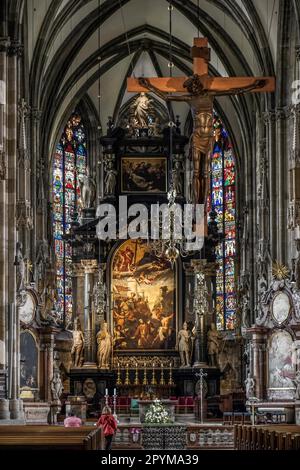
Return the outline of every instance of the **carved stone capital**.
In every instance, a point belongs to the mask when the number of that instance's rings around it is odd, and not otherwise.
[[[21,57],[23,53],[24,47],[19,41],[14,41],[13,39],[7,49],[7,52],[8,56],[14,56]]]
[[[81,263],[84,269],[85,274],[92,274],[95,272],[98,267],[98,261],[95,259],[92,259],[88,260],[81,260]]]
[[[84,266],[80,263],[74,263],[72,269],[72,273],[74,277],[79,277],[84,276],[85,270]]]
[[[201,260],[191,260],[191,265],[193,269],[195,274],[200,273],[204,273],[206,277],[207,276],[211,276],[215,275],[216,271],[216,263],[212,262],[208,262],[205,258]]]
[[[275,117],[276,121],[282,120],[286,118],[287,116],[287,110],[284,108],[277,108],[275,112]]]
[[[24,227],[30,230],[33,228],[33,217],[31,205],[30,201],[26,200],[20,200],[17,202],[16,217],[16,221],[17,229]]]
[[[299,61],[300,61],[300,46],[299,44],[295,46],[295,50],[296,60]]]
[[[268,124],[276,121],[276,112],[273,110],[269,110],[267,111],[262,113],[262,118],[265,125],[269,125]]]
[[[42,115],[42,114],[41,110],[37,109],[39,108],[33,107],[30,112],[30,116],[34,122],[38,122],[40,119]]]
[[[1,37],[0,40],[0,53],[3,52],[7,52],[7,50],[10,44],[10,41],[8,37]]]

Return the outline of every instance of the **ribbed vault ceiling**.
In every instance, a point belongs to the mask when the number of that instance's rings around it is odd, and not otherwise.
[[[31,73],[30,86],[30,100],[32,105],[42,110],[42,125],[45,144],[48,149],[53,148],[67,116],[81,99],[88,100],[98,113],[98,80],[101,88],[100,119],[104,129],[108,115],[117,116],[119,106],[132,96],[125,90],[126,76],[134,71],[135,75],[169,75],[168,61],[169,57],[169,23],[168,0],[28,0],[26,12],[28,26],[27,41],[28,61]],[[212,53],[210,73],[214,75],[273,75],[276,64],[278,0],[199,0],[199,12],[196,0],[173,0],[172,20],[174,75],[186,75],[191,73],[190,47],[199,27],[200,34],[208,37]],[[241,151],[246,139],[247,131],[251,130],[251,121],[254,107],[260,103],[256,97],[222,98],[216,104],[219,111],[226,117]],[[173,108],[174,114],[180,114],[183,126],[189,110],[185,104],[174,104]],[[100,33],[100,51],[98,46]]]

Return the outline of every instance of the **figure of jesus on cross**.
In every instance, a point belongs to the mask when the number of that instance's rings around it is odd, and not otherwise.
[[[195,38],[192,53],[194,63],[192,76],[187,78],[172,77],[166,78],[127,78],[128,91],[140,92],[151,91],[165,101],[184,101],[190,105],[193,119],[193,131],[191,136],[189,153],[193,164],[193,204],[206,204],[208,188],[209,159],[212,151],[214,133],[213,128],[213,101],[215,96],[221,96],[237,94],[248,92],[263,92],[275,90],[275,79],[271,77],[209,77],[208,72],[208,65],[210,58],[210,51],[207,38]],[[189,94],[174,95],[170,93],[187,91]]]

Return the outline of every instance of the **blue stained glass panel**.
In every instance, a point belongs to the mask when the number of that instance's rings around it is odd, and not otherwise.
[[[235,329],[236,319],[236,295],[235,272],[236,238],[236,209],[235,186],[235,161],[232,147],[230,143],[228,134],[221,120],[216,115],[214,119],[215,137],[215,141],[210,164],[211,188],[208,206],[210,210],[216,211],[216,220],[218,224],[218,230],[224,232],[224,237],[217,246],[215,252],[216,252],[217,268],[215,290],[216,299],[215,304],[216,325],[219,330]]]
[[[57,147],[53,160],[52,189],[52,195],[53,229],[56,263],[57,285],[57,298],[55,302],[55,317],[58,323],[69,325],[72,317],[72,250],[71,246],[64,238],[70,231],[72,222],[76,213],[80,213],[80,207],[77,203],[80,193],[77,175],[84,175],[86,171],[87,156],[86,145],[86,133],[80,115],[74,112],[68,121]]]

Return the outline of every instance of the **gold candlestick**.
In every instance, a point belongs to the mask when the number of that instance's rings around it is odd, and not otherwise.
[[[135,377],[134,385],[139,385],[138,370],[138,365],[136,362]]]
[[[152,376],[151,385],[157,385],[157,382],[155,376],[155,363],[153,363]]]
[[[161,364],[161,372],[160,381],[160,385],[165,385],[164,373],[163,364]]]
[[[169,377],[169,380],[168,385],[174,385],[173,379],[172,376],[172,362],[170,361]]]
[[[124,385],[130,385],[129,372],[129,364],[126,364],[126,373]]]
[[[144,364],[144,374],[143,381],[143,385],[148,385],[147,377],[146,364],[145,362]]]
[[[121,375],[120,370],[120,365],[118,362],[117,377],[116,385],[120,385],[118,386],[122,385]]]

